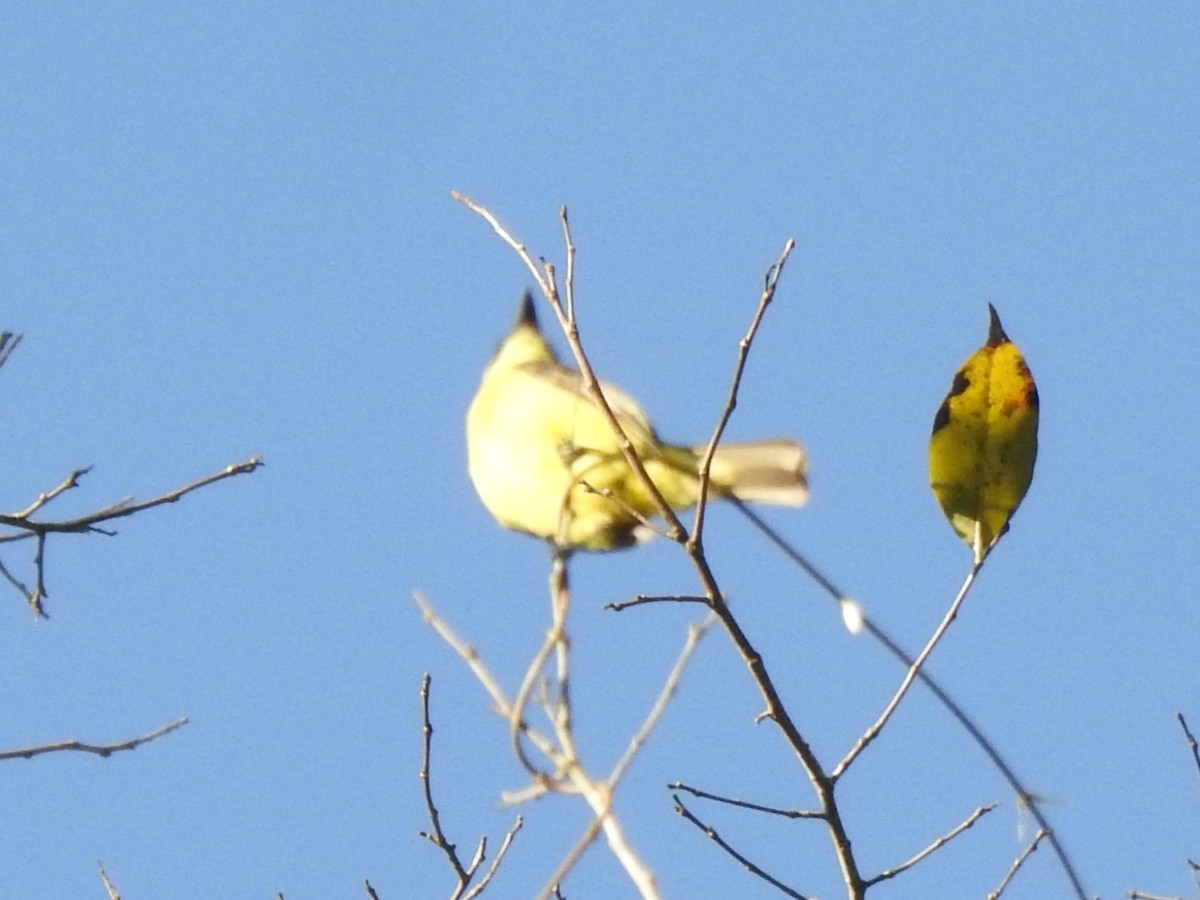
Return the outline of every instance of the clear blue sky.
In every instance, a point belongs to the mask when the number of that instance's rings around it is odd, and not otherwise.
[[[421,839],[419,676],[432,672],[437,788],[446,827],[463,848],[512,824],[498,793],[523,784],[502,724],[460,662],[421,622],[409,594],[420,587],[513,687],[546,628],[545,549],[493,525],[466,480],[462,416],[528,277],[509,250],[449,195],[456,188],[491,206],[537,254],[562,259],[557,209],[567,203],[577,231],[582,332],[600,371],[639,397],[668,438],[707,437],[765,270],[790,236],[799,242],[749,367],[731,436],[799,435],[812,451],[812,504],[770,519],[910,646],[938,621],[970,564],[928,492],[925,457],[930,423],[957,365],[985,338],[989,300],[1029,359],[1042,396],[1041,456],[1030,495],[932,666],[1040,792],[1090,891],[1109,899],[1131,888],[1194,896],[1185,858],[1200,855],[1200,779],[1173,716],[1181,710],[1200,728],[1196,537],[1200,264],[1200,14],[1192,4],[1022,4],[763,4],[702,11],[692,4],[39,4],[10,8],[0,38],[0,326],[27,336],[0,376],[5,428],[0,508],[18,509],[81,464],[96,470],[54,508],[63,515],[161,491],[258,453],[268,467],[120,525],[120,537],[60,538],[49,545],[50,622],[34,623],[18,595],[0,593],[0,708],[5,748],[72,737],[115,742],[187,714],[193,724],[160,742],[108,760],[68,754],[0,764],[0,896],[100,897],[99,859],[127,897],[356,897],[369,877],[384,898],[448,895],[450,869]],[[761,706],[725,637],[710,636],[674,705],[618,796],[617,810],[669,896],[775,897],[672,813],[665,782],[678,779],[767,803],[807,808],[812,792],[771,724],[752,724]],[[1004,806],[924,866],[878,890],[880,898],[982,897],[1022,847],[1013,799],[982,757],[926,696],[918,693],[843,785],[849,828],[868,871],[896,864],[986,802]],[[716,570],[820,758],[832,764],[879,711],[899,674],[874,646],[847,634],[817,592],[732,511],[715,512],[708,541]],[[603,613],[602,603],[636,594],[696,590],[679,550],[661,542],[634,552],[581,559],[574,570],[577,716],[584,748],[597,770],[613,764],[650,702],[696,613],[688,607]],[[817,826],[694,806],[766,869],[808,895],[842,895],[827,840]],[[495,896],[531,895],[588,821],[575,801],[553,798],[531,806]],[[565,887],[570,897],[632,896],[611,855],[596,847]],[[1006,898],[1066,897],[1066,881],[1041,851]],[[28,549],[7,546],[0,559],[28,577]]]

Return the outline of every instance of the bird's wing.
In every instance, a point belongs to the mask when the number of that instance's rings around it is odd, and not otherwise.
[[[652,425],[636,400],[623,390],[610,382],[600,380],[600,386],[607,403],[631,439],[640,447],[657,445],[658,441]],[[524,364],[523,368],[544,382],[574,397],[581,403],[591,404],[580,372],[553,361],[537,361]]]

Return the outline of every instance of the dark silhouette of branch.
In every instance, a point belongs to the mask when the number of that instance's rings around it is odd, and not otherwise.
[[[1078,900],[1089,900],[1080,878],[1035,794],[1027,789],[1012,767],[978,725],[933,677],[920,667],[916,676],[969,735],[992,763],[1043,831]],[[870,618],[838,587],[753,509],[731,497],[730,502],[775,546],[810,577],[838,604],[843,616],[869,634],[906,668],[912,668],[914,660],[885,630]],[[847,609],[853,610],[853,616],[846,616]]]
[[[764,880],[794,900],[809,900],[806,897],[767,873],[758,866],[736,850],[726,841],[721,837],[715,829],[698,819],[683,803],[677,795],[673,795],[676,812],[694,825],[745,868],[749,872]]]
[[[635,606],[656,603],[696,603],[707,605],[708,601],[706,597],[683,595],[659,596],[640,595],[628,601],[616,601],[605,604],[604,609],[618,612]]]
[[[423,677],[420,691],[423,717],[423,756],[420,774],[425,798],[426,807],[431,823],[431,832],[421,831],[420,835],[430,841],[445,854],[455,874],[458,884],[450,896],[455,900],[477,897],[490,882],[510,846],[516,833],[522,827],[523,821],[519,815],[513,828],[508,832],[494,861],[475,888],[467,891],[486,857],[487,835],[481,835],[471,862],[464,865],[458,854],[456,845],[447,840],[441,824],[440,815],[434,801],[431,780],[432,735],[433,731],[429,706],[431,676],[426,672]],[[374,896],[374,892],[368,881],[367,890]]]
[[[23,335],[5,331],[0,333],[0,368],[6,363],[12,354],[23,339]]]
[[[0,751],[0,760],[19,758],[30,758],[47,753],[67,751],[73,751],[90,753],[103,757],[108,757],[117,752],[133,750],[140,746],[172,732],[188,724],[188,719],[184,717],[139,737],[112,744],[93,744],[73,739],[49,744],[38,745],[21,749]]]
[[[1192,753],[1193,757],[1198,769],[1200,769],[1200,749],[1196,739],[1191,732],[1185,719],[1182,713],[1177,713],[1177,718],[1183,730],[1188,746]]]
[[[91,471],[90,467],[75,470],[51,490],[41,494],[22,510],[12,513],[0,513],[0,528],[10,529],[0,533],[0,544],[32,539],[36,542],[33,562],[35,573],[35,588],[31,590],[0,562],[0,574],[24,596],[38,618],[48,618],[44,603],[49,595],[46,586],[45,549],[48,535],[59,533],[98,533],[113,537],[117,532],[99,526],[103,523],[136,514],[161,505],[177,502],[189,493],[234,476],[251,473],[265,464],[257,455],[244,462],[229,465],[217,472],[145,501],[135,501],[131,496],[88,514],[60,520],[32,518],[62,494],[79,486],[81,478]]]
[[[679,790],[687,792],[699,798],[711,800],[716,802],[791,819],[808,818],[824,819],[824,814],[818,811],[787,809],[763,805],[752,802],[715,794],[693,787],[681,782],[672,782],[667,785],[668,790]]]

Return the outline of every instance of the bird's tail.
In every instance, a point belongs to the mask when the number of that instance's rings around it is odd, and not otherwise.
[[[785,506],[803,506],[808,499],[807,468],[807,455],[800,443],[789,439],[774,439],[748,443],[720,444],[714,455],[710,471],[711,483],[721,492],[730,494],[739,500]],[[705,448],[701,446],[692,449],[697,456],[702,458]]]

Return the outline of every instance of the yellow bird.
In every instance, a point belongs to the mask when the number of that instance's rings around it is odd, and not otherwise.
[[[990,323],[987,343],[971,356],[956,373],[950,392],[936,414],[931,437],[929,463],[931,488],[955,531],[968,543],[979,564],[1008,528],[1009,521],[1030,486],[1036,458],[1039,403],[1037,387],[1022,354],[1005,333],[995,309],[989,303]]]
[[[466,417],[470,477],[482,502],[502,526],[541,537],[564,549],[611,550],[641,542],[652,536],[644,521],[658,513],[651,495],[624,459],[610,424],[586,393],[580,372],[561,364],[539,329],[531,294],[525,292],[516,324],[486,369]],[[798,442],[784,439],[718,446],[710,471],[710,495],[789,506],[800,506],[807,500],[806,454]],[[697,503],[699,491],[698,465],[704,450],[662,443],[637,401],[615,386],[601,381],[604,396],[660,493],[673,509],[680,510]]]

